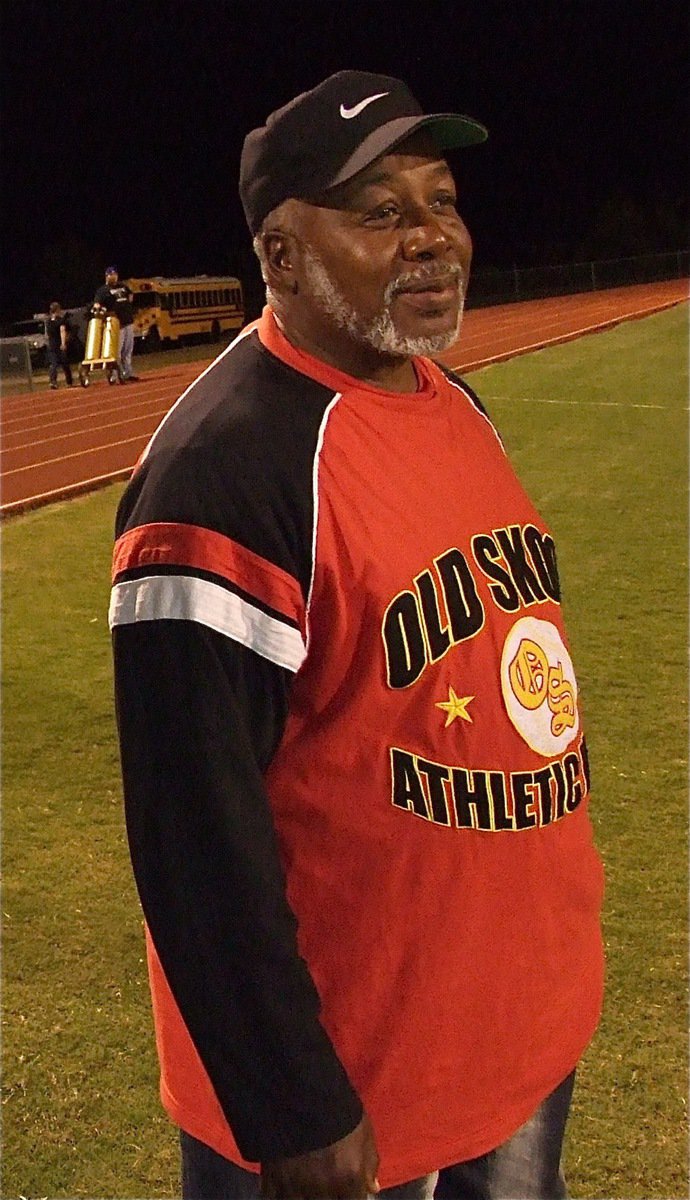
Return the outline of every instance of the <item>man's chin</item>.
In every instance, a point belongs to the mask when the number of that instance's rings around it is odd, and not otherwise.
[[[418,345],[425,348],[413,352],[427,354],[443,352],[453,345],[459,335],[464,308],[463,297],[455,295],[453,303],[446,303],[434,309],[409,310],[409,305],[390,313],[392,326],[401,345],[411,346]]]
[[[377,330],[372,342],[378,350],[399,357],[422,356],[431,356],[439,354],[447,350],[456,342],[459,335],[462,317],[461,311],[451,328],[444,322],[445,328],[433,329],[433,323],[429,322],[427,327],[401,328],[392,322],[384,329]]]

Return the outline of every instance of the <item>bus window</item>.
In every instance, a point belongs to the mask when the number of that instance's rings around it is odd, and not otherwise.
[[[143,291],[145,292],[134,293],[132,300],[133,309],[135,313],[141,310],[156,307],[164,307],[165,296],[161,297],[158,292],[150,291]]]
[[[235,277],[217,277],[210,283],[208,277],[198,276],[172,279],[158,278],[128,280],[134,296],[135,319],[141,338],[152,337],[152,330],[161,338],[176,341],[180,338],[207,334],[210,330],[216,333],[240,329],[243,319],[242,286]]]

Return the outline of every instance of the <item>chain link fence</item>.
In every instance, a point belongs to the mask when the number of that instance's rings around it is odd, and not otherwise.
[[[33,375],[30,351],[29,340],[23,337],[9,337],[0,339],[0,380],[3,392],[33,390]]]
[[[678,250],[673,252],[611,260],[593,261],[540,267],[504,269],[479,268],[471,272],[467,301],[468,307],[480,307],[498,304],[654,282],[690,276],[690,250]]]

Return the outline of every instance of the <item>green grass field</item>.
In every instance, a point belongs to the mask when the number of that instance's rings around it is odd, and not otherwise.
[[[679,308],[476,372],[470,379],[494,416],[520,475],[556,534],[566,617],[585,706],[594,784],[593,816],[608,878],[605,917],[609,986],[603,1022],[580,1070],[565,1162],[573,1197],[678,1198],[687,1196],[687,640],[687,309]],[[12,520],[4,528],[3,1083],[3,1197],[155,1198],[178,1195],[176,1134],[160,1109],[140,918],[125,845],[112,707],[107,611],[111,533],[119,486]]]

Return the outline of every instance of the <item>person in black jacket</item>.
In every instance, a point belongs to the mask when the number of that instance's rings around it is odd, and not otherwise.
[[[118,360],[122,382],[137,381],[138,377],[132,373],[132,359],[134,339],[132,292],[126,284],[119,281],[119,275],[117,267],[113,265],[107,267],[105,273],[105,283],[97,289],[93,302],[100,305],[118,318],[120,325]]]
[[[67,386],[73,386],[73,380],[67,352],[70,329],[66,315],[59,302],[55,301],[50,304],[49,311],[50,315],[46,325],[47,341],[47,353],[49,372],[50,388],[55,391],[58,387],[57,377],[59,366],[64,372]]]

